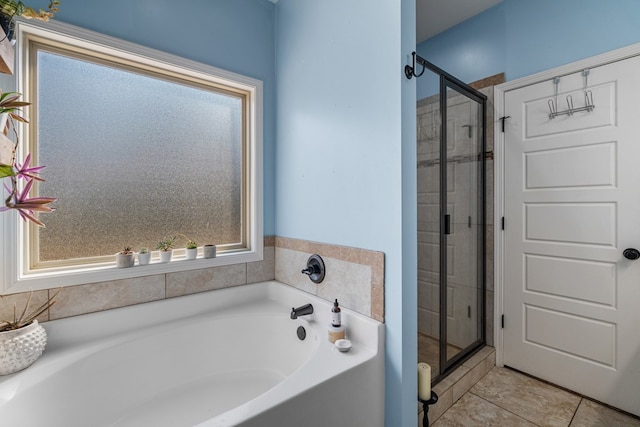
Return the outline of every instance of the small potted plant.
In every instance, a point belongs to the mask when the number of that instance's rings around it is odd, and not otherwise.
[[[217,248],[216,250],[216,245],[212,244],[208,244],[203,246],[203,257],[208,259],[209,258],[215,258],[216,256]]]
[[[19,314],[14,304],[13,315],[10,319],[0,319],[0,375],[8,375],[26,368],[32,364],[43,353],[47,340],[46,330],[38,322],[36,318],[52,306],[56,302],[55,298],[61,290],[59,289],[45,302],[34,310],[29,310],[31,300],[33,292],[29,293],[24,309]]]
[[[193,240],[189,239],[186,245],[186,259],[188,260],[192,260],[196,259],[197,255],[197,251],[198,243]]]
[[[118,268],[122,268],[133,267],[135,260],[135,254],[130,246],[125,246],[124,249],[116,254],[116,262]]]
[[[147,265],[150,263],[151,255],[151,254],[148,249],[149,248],[143,247],[139,250],[138,255],[138,261],[139,265]]]
[[[156,248],[160,251],[160,259],[162,263],[167,263],[171,261],[172,255],[172,250],[175,244],[177,236],[167,237],[159,242]]]

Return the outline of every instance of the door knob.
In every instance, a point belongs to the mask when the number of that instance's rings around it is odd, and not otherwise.
[[[623,251],[623,256],[627,259],[632,260],[636,260],[640,258],[640,251],[634,248],[628,248]]]

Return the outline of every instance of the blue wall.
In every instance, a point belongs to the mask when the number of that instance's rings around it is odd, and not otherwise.
[[[508,81],[629,45],[640,41],[640,0],[618,0],[605,2],[600,0],[504,0],[504,2],[420,44],[416,51],[428,60],[464,81],[472,82],[504,71]],[[434,94],[433,88],[426,82],[418,81],[418,99]]]
[[[538,0],[534,2],[527,0],[505,0],[506,56],[507,62],[505,68],[507,79],[514,79],[572,62],[632,44],[640,41],[640,0],[617,0],[613,1],[591,0]]]
[[[386,395],[386,426],[417,426],[416,396],[417,332],[416,312],[415,175],[415,80],[409,81],[403,77],[402,69],[407,53],[415,48],[415,0],[372,2],[367,0],[279,0],[276,15],[277,76],[276,235],[377,250],[385,253]]]
[[[108,1],[90,0],[63,0],[55,19],[163,51],[258,79],[264,81],[264,235],[275,235],[275,54],[275,6],[266,0],[183,0],[179,2],[172,0],[112,0]]]
[[[470,82],[503,72],[506,63],[505,56],[506,49],[504,4],[500,4],[462,23],[419,44],[416,50],[419,55],[463,81]],[[418,100],[432,95],[439,92],[438,80],[429,78],[418,79]]]
[[[265,0],[113,0],[109,2],[94,0],[64,0],[57,19],[86,28],[263,80],[265,92],[264,176],[265,233],[382,251],[385,255],[386,365],[386,425],[390,427],[413,427],[417,425],[416,396],[417,385],[416,226],[415,79],[405,80],[402,70],[410,52],[415,50],[415,0],[372,2],[365,0],[280,0],[277,7]]]

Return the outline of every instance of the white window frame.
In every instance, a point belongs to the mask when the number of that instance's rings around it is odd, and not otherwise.
[[[45,22],[19,20],[16,26],[16,45],[15,90],[24,94],[25,100],[29,101],[28,84],[28,37],[36,36],[73,46],[108,54],[129,61],[160,68],[168,72],[236,88],[249,93],[249,105],[247,153],[245,160],[248,167],[246,179],[248,212],[247,249],[221,252],[216,258],[184,261],[180,254],[168,263],[153,263],[147,266],[119,269],[114,265],[87,265],[46,269],[42,271],[30,271],[25,254],[25,243],[28,239],[28,226],[12,211],[0,214],[0,294],[4,294],[130,278],[217,266],[259,261],[263,259],[263,199],[262,166],[263,88],[262,81],[177,56],[57,21]],[[17,129],[21,137],[21,149],[26,148],[25,129]],[[46,224],[46,215],[42,218]]]

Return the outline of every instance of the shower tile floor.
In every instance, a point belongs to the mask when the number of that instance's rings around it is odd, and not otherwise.
[[[579,427],[615,427],[640,426],[640,419],[620,412],[567,391],[507,368],[493,367],[489,372],[464,394],[441,416],[430,425],[434,427],[447,427],[451,426],[470,427],[477,426],[534,427],[538,426]]]
[[[418,333],[418,362],[423,362],[429,364],[432,371],[432,375],[435,375],[439,370],[439,340],[433,338],[425,334]],[[447,357],[448,359],[459,353],[461,349],[448,343],[447,348]]]

